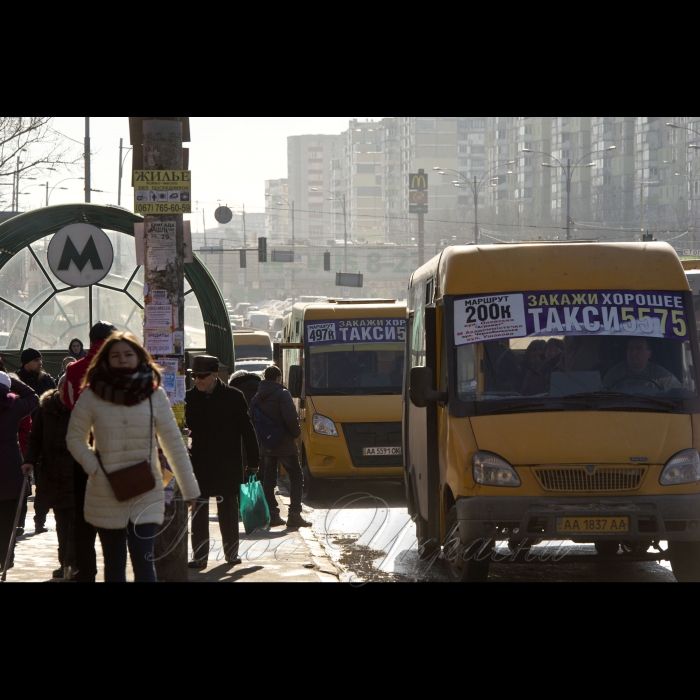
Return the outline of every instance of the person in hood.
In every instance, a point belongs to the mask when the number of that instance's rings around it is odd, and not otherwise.
[[[80,583],[95,583],[97,572],[97,562],[95,546],[97,535],[95,528],[86,521],[84,511],[88,478],[80,463],[74,462],[75,523],[75,566],[78,571],[75,580]],[[66,370],[66,380],[62,393],[64,404],[72,411],[81,395],[83,382],[88,372],[91,362],[95,358],[109,336],[117,330],[111,323],[100,321],[90,330],[90,350],[86,357],[68,366]]]
[[[60,567],[53,575],[53,579],[63,579],[65,571],[69,571],[68,578],[72,578],[70,571],[75,562],[74,531],[75,508],[74,491],[74,460],[67,448],[66,439],[71,413],[61,399],[62,379],[57,389],[48,392],[41,397],[30,437],[23,470],[27,472],[32,472],[41,458],[42,468],[36,486],[35,506],[46,510],[53,509],[55,517],[59,546],[58,552]]]
[[[32,349],[26,349],[21,355],[21,368],[17,374],[18,378],[32,389],[40,397],[48,391],[57,389],[53,378],[43,371],[43,357],[39,351]],[[46,523],[48,512],[43,507],[35,505],[35,533],[39,535],[47,532]],[[41,465],[39,463],[34,473],[35,481],[39,475]],[[31,417],[33,422],[36,411]],[[20,523],[23,527],[24,520]],[[28,497],[32,494],[28,492]]]
[[[18,434],[21,421],[38,408],[39,398],[32,389],[15,378],[11,378],[8,374],[0,371],[0,571],[3,566],[13,538],[13,530],[23,483],[22,458],[18,441]],[[10,569],[13,565],[14,550],[10,559]]]
[[[88,353],[84,348],[84,344],[78,339],[73,339],[70,344],[68,355],[77,361],[82,359],[86,357]]]
[[[277,366],[271,366],[265,372],[265,379],[261,383],[256,399],[257,405],[265,416],[284,428],[284,436],[280,444],[272,450],[261,444],[261,451],[265,464],[264,471],[265,475],[264,488],[271,516],[271,527],[281,527],[286,525],[288,529],[295,530],[312,526],[302,516],[303,474],[300,463],[297,442],[302,433],[298,414],[291,393],[282,385],[282,372]],[[288,522],[281,519],[279,506],[275,497],[275,488],[277,483],[278,463],[282,464],[290,478],[291,486],[291,502]]]

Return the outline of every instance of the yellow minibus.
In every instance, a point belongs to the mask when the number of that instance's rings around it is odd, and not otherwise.
[[[407,397],[404,406],[404,440],[407,496],[424,557],[443,550],[450,581],[485,581],[491,564],[504,555],[493,551],[496,543],[508,542],[516,557],[527,551],[527,561],[537,561],[535,546],[543,542],[595,544],[600,559],[627,557],[629,561],[670,561],[678,581],[700,581],[700,407],[698,392],[700,354],[692,294],[681,262],[668,244],[540,244],[452,247],[414,273],[409,289]]]
[[[406,304],[384,300],[332,300],[324,303],[297,304],[285,322],[284,341],[281,346],[284,357],[284,376],[297,403],[302,424],[301,453],[307,495],[313,497],[320,481],[366,478],[402,479],[403,471],[402,427],[401,421],[406,331]]]

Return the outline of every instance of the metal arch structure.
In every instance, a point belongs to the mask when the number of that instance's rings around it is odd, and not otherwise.
[[[2,302],[29,317],[25,334],[25,339],[33,317],[59,293],[73,289],[69,285],[58,289],[31,247],[33,243],[54,234],[66,226],[77,223],[91,224],[105,230],[117,232],[134,237],[134,224],[143,222],[144,218],[119,207],[90,204],[70,204],[42,208],[15,217],[0,224],[0,271],[26,247],[54,289],[32,314],[3,298]],[[185,276],[191,288],[187,295],[194,294],[200,307],[204,321],[207,351],[220,359],[223,364],[230,368],[234,368],[235,360],[231,323],[225,302],[217,283],[201,260],[196,255],[193,263],[185,264]],[[94,286],[122,293],[130,297],[138,307],[143,308],[142,300],[137,300],[126,291],[139,271],[138,266],[124,289],[117,289],[108,285],[99,284]]]

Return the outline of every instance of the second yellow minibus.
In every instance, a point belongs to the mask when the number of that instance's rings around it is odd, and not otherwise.
[[[452,247],[413,274],[409,293],[407,398],[404,408],[405,474],[409,506],[425,556],[443,547],[450,580],[457,582],[486,580],[496,543],[508,542],[516,557],[543,541],[595,544],[600,558],[625,557],[630,561],[669,560],[678,581],[700,581],[700,402],[697,394],[700,353],[692,295],[682,264],[667,244],[614,244],[576,243]]]

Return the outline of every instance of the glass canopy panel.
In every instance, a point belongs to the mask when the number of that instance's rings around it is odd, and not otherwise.
[[[8,262],[0,273],[0,298],[8,301],[32,314],[54,291],[47,278],[26,247]]]
[[[57,295],[33,317],[25,347],[32,347],[39,350],[65,350],[67,354],[70,341],[74,338],[80,339],[87,348],[89,344],[90,312],[89,305],[89,289],[74,289]]]
[[[143,303],[143,299],[144,295],[143,293],[144,281],[144,268],[140,267],[134,279],[131,283],[128,288],[128,292],[136,299]]]
[[[22,349],[21,347],[29,317],[4,303],[0,301],[0,352],[7,350],[12,351],[18,351]]]
[[[49,236],[33,243],[31,247],[34,252],[41,263],[46,273],[58,290],[63,289],[67,287],[67,285],[58,279],[51,271],[48,262],[47,253],[49,245],[53,236]]]
[[[205,330],[203,316],[195,295],[190,293],[185,299],[185,343],[186,349],[203,349],[207,347]]]
[[[99,320],[112,323],[120,331],[127,331],[132,333],[143,343],[143,318],[141,309],[123,292],[118,292],[98,287],[93,287],[93,318],[95,323]]]
[[[106,231],[106,234],[111,241],[114,253],[114,261],[111,269],[108,275],[102,280],[102,284],[122,290],[125,289],[136,267],[134,238],[121,233]]]

